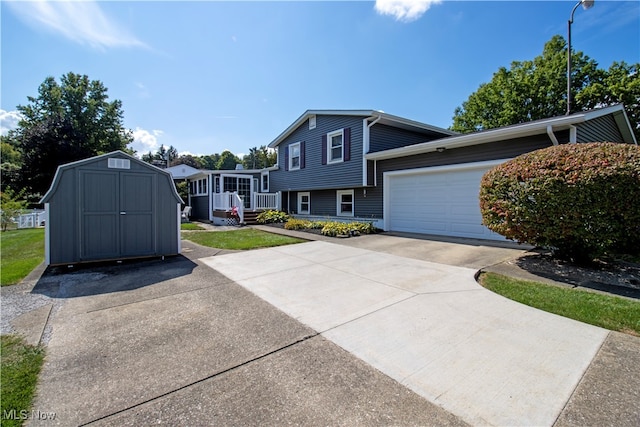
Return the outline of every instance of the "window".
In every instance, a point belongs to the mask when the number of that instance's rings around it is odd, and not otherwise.
[[[289,148],[289,170],[295,170],[300,169],[300,164],[301,156],[300,143],[290,144]]]
[[[269,172],[267,171],[261,173],[261,192],[266,193],[270,192],[269,191]]]
[[[338,190],[337,193],[337,216],[354,216],[354,190]]]
[[[315,129],[316,127],[316,115],[311,115],[309,118],[309,130]]]
[[[207,194],[207,184],[208,180],[207,178],[204,178],[193,181],[190,182],[190,193],[193,195],[203,195]]]
[[[343,141],[343,132],[344,131],[341,130],[328,134],[327,138],[328,142],[327,147],[327,155],[328,163],[334,163],[343,161],[343,150],[344,146]]]
[[[298,194],[298,214],[309,214],[310,212],[310,193],[308,192],[301,192],[299,193]]]

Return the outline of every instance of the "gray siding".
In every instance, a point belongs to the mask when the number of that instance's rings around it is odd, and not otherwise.
[[[378,161],[377,166],[377,187],[367,188],[367,197],[362,200],[362,207],[366,207],[366,212],[361,212],[357,214],[364,217],[383,218],[383,172],[459,164],[517,157],[518,155],[538,149],[553,145],[546,134],[542,135],[497,142],[447,150],[442,153],[435,152]],[[556,136],[560,142],[567,142],[569,137],[568,132],[558,132]]]
[[[337,214],[337,190],[318,190],[316,191],[310,191],[310,215],[315,216],[335,217]],[[376,202],[364,194],[365,188],[344,188],[338,190],[354,190],[354,217],[363,218],[373,218],[370,213],[373,207],[371,202]],[[298,192],[290,192],[289,197],[290,207],[289,212],[297,215],[297,196]],[[341,218],[349,219],[347,216]],[[371,189],[366,189],[367,192]]]
[[[443,135],[435,135],[431,132],[416,132],[379,124],[374,124],[370,130],[370,142],[369,151],[370,153],[426,142],[443,137]]]
[[[47,227],[49,238],[49,260],[51,264],[72,264],[84,261],[95,261],[103,259],[117,259],[144,256],[174,255],[178,253],[178,200],[171,177],[156,169],[120,153],[112,153],[104,157],[98,157],[62,167],[43,201],[49,205]],[[130,169],[120,169],[108,168],[108,158],[121,158],[130,159]]]
[[[624,141],[613,115],[606,115],[578,125],[577,128],[577,137],[576,139],[578,143],[599,142],[616,142],[623,143]]]
[[[316,128],[309,131],[307,120],[299,127],[278,146],[278,170],[270,172],[270,192],[278,191],[340,188],[362,186],[362,124],[365,117],[341,116],[328,116],[318,115],[317,119]],[[351,141],[350,160],[334,164],[322,165],[322,135],[344,128],[351,128]],[[285,171],[285,153],[290,144],[305,141],[305,167],[299,170]]]

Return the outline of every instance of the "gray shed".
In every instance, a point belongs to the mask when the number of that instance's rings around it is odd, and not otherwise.
[[[169,173],[120,151],[110,153],[59,166],[50,189],[41,200],[47,213],[45,239],[45,262],[49,265],[72,264],[83,262],[157,256],[176,255],[180,253],[180,232],[181,200]]]

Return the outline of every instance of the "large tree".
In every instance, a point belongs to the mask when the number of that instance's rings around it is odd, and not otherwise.
[[[124,128],[122,104],[119,100],[109,101],[106,87],[99,81],[90,79],[85,75],[70,73],[62,76],[59,83],[52,77],[47,77],[38,89],[38,97],[27,97],[29,104],[16,106],[23,117],[15,131],[10,132],[9,137],[22,154],[22,164],[20,172],[20,182],[27,192],[33,194],[44,194],[50,185],[58,165],[69,162],[116,150],[127,150],[127,145],[134,140],[131,132]]]
[[[509,69],[500,67],[489,83],[482,84],[454,113],[452,130],[465,133],[521,123],[565,114],[567,107],[566,78],[567,45],[563,37],[557,35],[545,44],[542,54],[530,61],[513,61]],[[639,64],[614,63],[608,70],[598,68],[597,62],[582,53],[572,51],[572,112],[624,103],[637,136],[640,137],[640,130],[638,123],[640,119],[640,77],[638,73]]]

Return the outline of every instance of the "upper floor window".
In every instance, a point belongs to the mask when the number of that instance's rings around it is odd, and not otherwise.
[[[300,143],[291,144],[288,148],[289,150],[289,170],[295,170],[300,169]]]
[[[301,141],[290,145],[285,148],[285,170],[296,170],[305,168],[305,141]]]
[[[309,130],[315,129],[316,127],[316,115],[311,115],[309,118]]]
[[[323,165],[335,163],[339,163],[349,161],[351,158],[350,154],[351,150],[351,128],[344,128],[326,134],[322,134],[321,145],[322,143],[322,157],[321,161]]]
[[[343,160],[344,147],[343,140],[343,129],[335,132],[329,133],[327,137],[328,141],[327,150],[328,150],[327,155],[328,163],[342,162]]]

